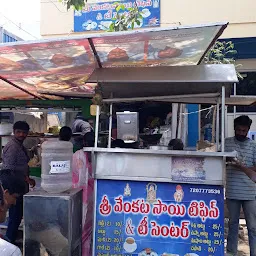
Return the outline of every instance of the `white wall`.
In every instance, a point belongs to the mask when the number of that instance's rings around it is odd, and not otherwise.
[[[163,27],[172,26],[179,24],[187,25],[214,22],[227,21],[230,23],[223,36],[224,38],[243,37],[256,37],[256,17],[255,13],[256,7],[256,0],[217,0],[213,1],[197,0],[181,0],[177,1],[165,0],[161,0],[161,23]],[[64,36],[73,34],[74,22],[74,16],[73,9],[67,12],[66,7],[57,1],[49,1],[41,0],[41,34],[43,37]],[[88,2],[98,2],[95,0],[88,0]]]

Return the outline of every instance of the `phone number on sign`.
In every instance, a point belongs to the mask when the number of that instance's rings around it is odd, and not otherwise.
[[[221,194],[221,190],[217,189],[210,189],[194,188],[190,188],[190,192],[193,193],[198,193],[213,194]]]

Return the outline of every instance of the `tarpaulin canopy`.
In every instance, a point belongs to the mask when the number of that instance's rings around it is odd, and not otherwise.
[[[226,27],[228,23],[217,23],[213,24],[192,26],[184,26],[168,28],[158,28],[134,31],[97,34],[79,36],[29,42],[19,42],[8,44],[2,44],[0,47],[0,77],[3,81],[0,84],[1,88],[0,99],[20,99],[50,97],[47,95],[54,95],[74,97],[85,97],[92,96],[95,84],[87,84],[86,82],[96,68],[131,67],[183,66],[199,64],[210,47],[221,34]]]

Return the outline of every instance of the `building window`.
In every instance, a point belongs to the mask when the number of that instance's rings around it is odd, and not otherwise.
[[[252,96],[256,96],[256,72],[251,72],[243,74],[244,79],[239,82],[236,87],[237,87],[236,93],[237,95]],[[236,112],[256,112],[256,106],[237,106]],[[228,110],[229,113],[233,112],[233,107],[229,107]]]

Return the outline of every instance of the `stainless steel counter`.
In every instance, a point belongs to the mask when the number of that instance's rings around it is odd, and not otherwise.
[[[225,179],[225,157],[236,157],[236,152],[209,152],[187,151],[152,150],[118,149],[94,148],[84,148],[84,151],[88,151],[93,153],[93,163],[96,179],[136,180],[165,182],[205,184],[224,185]]]

